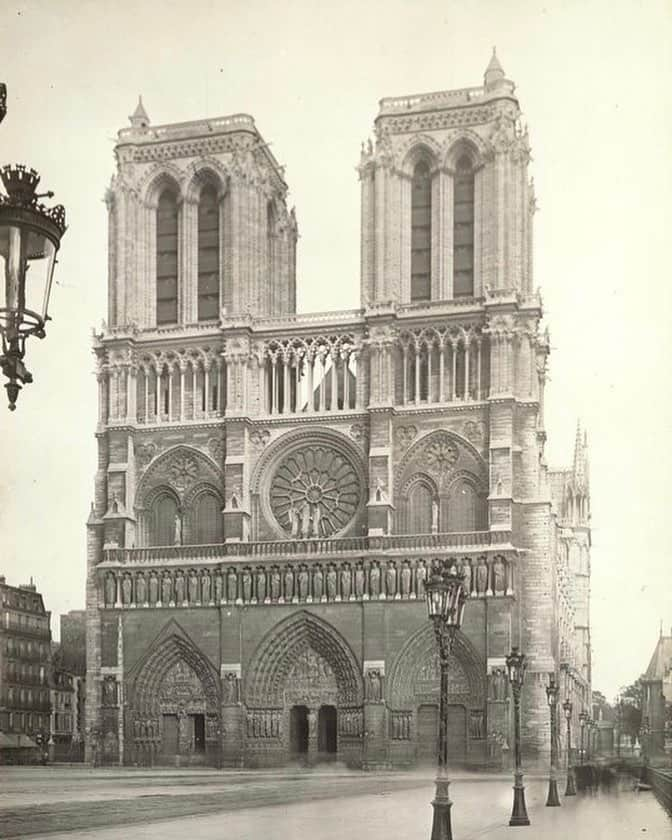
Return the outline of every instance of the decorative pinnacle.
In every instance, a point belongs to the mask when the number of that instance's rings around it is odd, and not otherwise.
[[[500,80],[505,78],[505,73],[499,60],[496,53],[496,47],[493,46],[493,52],[490,60],[485,72],[484,81],[486,87],[491,85]]]
[[[150,121],[142,101],[142,97],[140,94],[139,97],[138,104],[133,114],[128,118],[132,126],[144,128],[148,126]]]

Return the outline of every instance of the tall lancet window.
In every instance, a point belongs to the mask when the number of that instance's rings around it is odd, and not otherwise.
[[[177,243],[178,225],[178,213],[176,195],[170,190],[165,190],[160,196],[157,209],[156,232],[156,316],[157,324],[176,323],[178,310],[178,247]]]
[[[219,266],[220,258],[219,235],[219,209],[216,191],[212,186],[205,186],[201,192],[198,208],[198,321],[217,318],[219,313]]]
[[[411,301],[418,301],[429,300],[431,296],[431,178],[428,164],[422,160],[415,166],[412,182],[411,215]]]
[[[474,292],[474,175],[471,161],[467,155],[462,155],[458,161],[454,179],[454,235],[453,239],[454,247],[453,259],[454,263],[453,292],[455,297],[464,296],[472,296]]]

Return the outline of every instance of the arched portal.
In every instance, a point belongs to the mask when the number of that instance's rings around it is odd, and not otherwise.
[[[415,754],[417,762],[435,762],[437,753],[440,676],[440,662],[432,627],[428,625],[419,629],[404,645],[391,669],[388,683],[387,702],[393,719],[406,718],[412,721],[408,729],[410,739],[415,741]],[[475,648],[463,634],[458,633],[448,664],[448,706],[447,713],[449,762],[459,764],[481,758],[485,747],[486,667]]]
[[[302,612],[275,626],[260,644],[247,671],[245,697],[252,714],[276,714],[282,721],[271,740],[248,730],[247,753],[255,761],[272,760],[276,762],[306,753],[311,761],[338,756],[349,762],[358,762],[361,749],[363,686],[360,667],[348,644],[333,627],[311,613]]]
[[[216,673],[210,664],[176,625],[174,633],[167,633],[153,645],[145,658],[135,667],[130,675],[127,738],[132,742],[135,759],[140,764],[216,764],[219,750],[219,685]]]

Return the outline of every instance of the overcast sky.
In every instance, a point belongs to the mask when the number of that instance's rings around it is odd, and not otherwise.
[[[53,614],[84,606],[85,522],[94,488],[96,399],[90,334],[106,314],[106,212],[102,197],[113,171],[113,142],[141,94],[154,124],[250,112],[285,170],[299,222],[298,297],[300,311],[359,306],[359,186],[355,170],[361,141],[369,136],[380,97],[479,85],[494,44],[508,77],[514,80],[530,131],[540,212],[536,215],[536,283],[542,288],[552,345],[546,407],[549,464],[558,467],[570,463],[578,415],[589,431],[593,525],[592,602],[594,685],[609,697],[646,668],[663,619],[667,634],[672,624],[672,565],[669,546],[672,403],[670,396],[671,308],[669,248],[672,189],[672,120],[669,103],[672,80],[672,2],[595,0],[417,2],[258,2],[46,0],[3,6],[0,18],[0,77],[9,88],[9,112],[0,129],[0,161],[33,165],[67,209],[69,229],[63,240],[47,339],[30,341],[27,361],[36,381],[22,391],[14,415],[0,407],[0,569],[13,585],[34,577]]]

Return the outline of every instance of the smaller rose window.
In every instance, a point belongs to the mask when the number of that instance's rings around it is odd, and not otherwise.
[[[446,439],[440,439],[431,443],[426,447],[425,454],[426,460],[430,467],[440,473],[444,473],[449,472],[457,461],[459,456],[458,450],[454,444]]]
[[[295,538],[329,537],[343,530],[352,519],[360,503],[361,495],[360,484],[354,467],[348,458],[334,448],[327,445],[308,445],[294,451],[283,459],[273,475],[270,488],[270,505],[276,520],[288,536]]]

